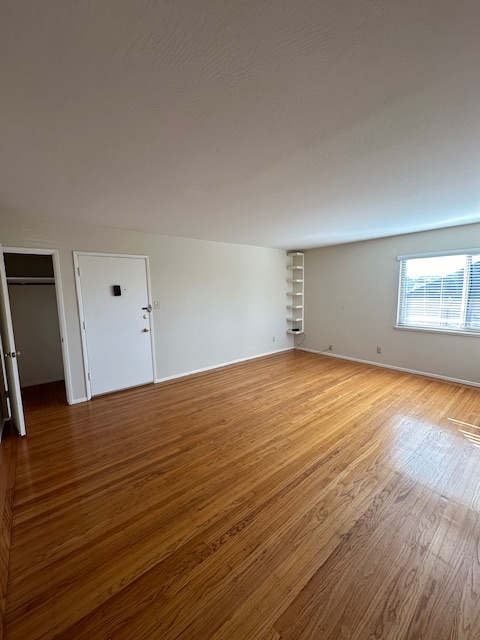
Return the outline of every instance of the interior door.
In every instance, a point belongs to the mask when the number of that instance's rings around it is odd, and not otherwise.
[[[11,314],[3,253],[0,244],[0,329],[5,357],[5,365],[8,390],[7,405],[13,421],[20,435],[26,435],[22,396],[19,376],[17,358],[21,354],[16,349],[14,337],[13,326]]]
[[[84,331],[91,391],[93,396],[153,382],[154,377],[149,301],[146,258],[140,257],[124,257],[82,254],[78,254],[79,280],[81,292],[81,304],[83,309]]]
[[[2,341],[1,338],[1,333],[0,336],[0,439],[1,441],[1,436],[3,424],[7,421],[11,419],[11,415],[10,408],[7,396],[7,385],[4,354]]]

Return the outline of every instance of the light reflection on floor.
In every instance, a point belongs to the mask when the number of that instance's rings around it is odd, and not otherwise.
[[[459,432],[463,434],[473,445],[480,448],[480,435],[471,432],[461,428],[459,428]],[[480,430],[480,426],[464,422],[456,419],[448,418],[448,420],[456,424],[464,426],[475,429]]]
[[[414,420],[416,437],[413,441],[413,450],[409,441],[409,429],[404,430],[407,425],[405,421],[400,425],[399,437],[393,442],[393,446],[390,450],[390,458],[396,470],[427,488],[476,512],[480,510],[480,483],[472,483],[472,474],[476,475],[480,466],[479,454],[474,452],[473,447],[480,448],[480,426],[452,418],[447,418],[454,428],[442,428],[440,424],[430,424]],[[407,421],[411,425],[413,419]]]
[[[480,431],[480,426],[475,425],[461,421],[456,419],[450,418],[448,418],[448,420],[456,424],[460,424],[464,426],[470,427],[475,429],[479,429]]]

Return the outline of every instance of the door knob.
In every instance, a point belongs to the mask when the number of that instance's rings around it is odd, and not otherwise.
[[[144,332],[146,333],[150,331],[149,330],[148,328],[144,328],[143,331]]]

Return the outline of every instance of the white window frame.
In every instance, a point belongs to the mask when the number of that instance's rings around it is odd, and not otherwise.
[[[456,329],[431,326],[424,326],[401,323],[403,297],[402,295],[403,287],[402,276],[403,272],[402,267],[402,262],[410,260],[435,257],[444,257],[458,255],[463,255],[469,257],[471,262],[471,256],[480,254],[480,248],[472,248],[468,249],[457,249],[455,250],[396,256],[399,264],[397,311],[395,329],[446,334],[480,337],[480,329],[471,329],[464,327]],[[469,287],[470,271],[465,274],[463,284],[462,307],[462,312],[464,317],[468,302],[468,291]]]

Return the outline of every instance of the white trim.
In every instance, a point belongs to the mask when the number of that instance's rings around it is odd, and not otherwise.
[[[52,260],[55,283],[55,289],[57,304],[57,311],[61,341],[61,345],[67,404],[74,404],[70,359],[68,346],[65,309],[63,291],[61,277],[59,251],[55,249],[44,249],[13,247],[3,247],[3,252],[30,255],[48,255],[52,256]]]
[[[208,371],[224,367],[243,362],[272,355],[283,352],[292,350],[296,347],[292,346],[290,347],[284,348],[256,355],[238,359],[190,371],[161,378],[155,380],[155,384],[179,378],[187,377],[191,375]]]
[[[77,398],[72,400],[71,404],[73,405],[81,403],[86,402],[89,400],[87,397],[80,397],[82,398]]]
[[[59,253],[57,250],[52,254],[52,258],[55,281],[55,288],[57,301],[58,317],[60,329],[62,354],[64,369],[64,375],[67,404],[73,404],[73,392],[71,370],[71,366],[69,354],[67,334],[66,321],[63,292],[60,269],[60,262]]]
[[[427,372],[424,372],[406,368],[356,358],[352,357],[335,354],[328,352],[299,347],[294,348],[298,350],[326,356],[360,363],[374,366],[422,376],[446,381],[476,387],[480,387],[480,383],[444,376]]]
[[[13,247],[9,246],[3,248],[4,252],[9,253],[14,253],[30,255],[52,255],[58,250],[52,249],[31,248],[17,247]]]
[[[86,400],[92,400],[91,382],[89,376],[90,369],[88,359],[88,352],[86,339],[85,320],[81,284],[81,277],[78,256],[91,256],[113,258],[143,259],[145,263],[145,270],[147,289],[147,297],[148,303],[152,308],[150,320],[150,335],[152,366],[152,378],[151,383],[156,383],[156,360],[154,334],[153,310],[153,302],[152,298],[149,259],[149,255],[127,254],[100,252],[73,251],[74,272],[77,297],[77,301],[80,323],[85,386],[87,394]]]
[[[461,249],[446,251],[428,252],[430,253],[413,254],[397,256],[396,260],[400,262],[405,260],[420,259],[433,257],[437,257],[459,255],[471,255],[480,254],[480,248],[471,248],[469,249]]]
[[[399,325],[397,324],[392,328],[401,330],[414,331],[432,333],[464,336],[475,337],[477,338],[480,337],[480,330],[475,331],[471,330],[463,330],[445,329],[430,327],[421,327],[406,325]]]
[[[402,266],[403,265],[399,264],[398,273],[398,280],[397,301],[396,324],[397,326],[401,319],[400,316],[402,296]]]
[[[73,252],[74,254],[83,255],[102,257],[130,258],[135,259],[139,258],[148,259],[149,257],[148,255],[138,254],[124,254],[118,253],[100,252],[96,252],[82,251],[78,250]]]
[[[79,272],[79,266],[78,257],[82,252],[73,251],[74,273],[76,289],[77,306],[79,315],[82,350],[82,355],[85,387],[87,396],[86,395],[86,400],[90,400],[92,398],[90,381],[88,375],[89,371],[88,354],[86,341],[85,322],[83,307],[83,302],[80,277]]]
[[[149,312],[150,318],[150,324],[149,322],[150,329],[151,351],[152,362],[153,382],[155,381],[157,376],[156,357],[155,341],[154,332],[154,317],[153,313],[154,309],[151,284],[150,269],[149,256],[145,256],[146,279],[147,283],[147,295],[148,303],[151,307],[151,311]]]

